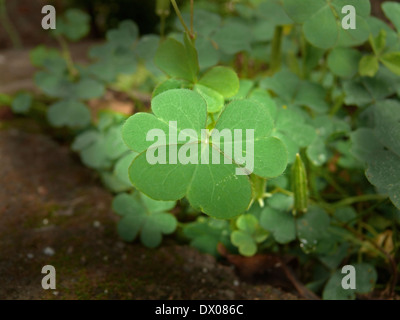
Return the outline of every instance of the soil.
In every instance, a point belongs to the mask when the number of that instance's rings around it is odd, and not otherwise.
[[[103,189],[95,173],[81,165],[77,156],[71,153],[67,145],[61,145],[42,133],[39,125],[31,120],[10,117],[4,122],[4,112],[0,135],[0,299],[298,299],[297,295],[263,283],[251,283],[243,281],[236,273],[233,267],[216,261],[214,257],[200,253],[187,245],[180,245],[172,238],[167,238],[159,249],[150,250],[137,243],[130,244],[120,241],[116,231],[117,216],[110,209],[112,194]],[[57,274],[57,290],[45,290],[41,288],[42,268],[45,264],[55,266]]]

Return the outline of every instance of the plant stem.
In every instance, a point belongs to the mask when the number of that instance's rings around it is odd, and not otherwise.
[[[367,194],[363,195],[357,196],[347,198],[332,204],[330,205],[335,208],[338,207],[348,206],[358,202],[371,201],[378,200],[382,200],[387,198],[387,196],[378,194]]]
[[[178,17],[181,23],[185,30],[185,31],[189,36],[189,37],[193,39],[194,37],[193,35],[188,28],[184,20],[175,0],[171,0],[171,2]]]
[[[194,0],[191,0],[190,3],[190,15],[191,19],[190,24],[190,30],[193,35],[194,35],[194,25],[193,27],[194,21]]]
[[[166,17],[165,15],[161,15],[160,20],[160,35],[163,40],[165,36]]]
[[[59,35],[57,35],[56,38],[60,45],[62,49],[62,53],[65,60],[67,64],[68,70],[71,77],[74,78],[78,75],[78,71],[75,66],[67,43],[63,37]]]
[[[274,37],[272,41],[271,51],[270,66],[269,75],[273,75],[278,71],[280,70],[282,59],[281,46],[282,42],[283,28],[282,26],[277,26],[275,29],[274,33]]]
[[[1,20],[5,30],[9,36],[13,44],[14,48],[18,48],[18,49],[22,48],[22,43],[19,35],[8,16],[7,11],[6,4],[5,0],[0,0],[0,22]]]
[[[303,32],[301,32],[300,46],[302,62],[301,73],[303,79],[306,78],[307,74],[307,43]]]
[[[332,116],[336,114],[341,108],[343,105],[345,97],[344,93],[343,95],[339,96],[336,101],[332,109],[331,108],[330,115]]]

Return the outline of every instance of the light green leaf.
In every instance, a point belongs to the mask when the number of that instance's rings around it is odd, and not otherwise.
[[[361,44],[367,40],[369,35],[369,28],[364,18],[368,17],[371,9],[369,0],[304,0],[300,1],[294,0],[283,0],[284,9],[287,13],[294,21],[303,25],[303,32],[308,41],[315,46],[320,48],[327,49],[336,46],[352,46]],[[342,28],[342,17],[343,19],[342,8],[346,5],[351,5],[355,7],[356,11],[356,29],[350,29],[346,30]]]
[[[397,75],[400,76],[400,52],[390,52],[392,53],[387,53],[381,57],[380,61],[392,72]]]
[[[218,66],[211,69],[204,74],[199,81],[199,84],[203,85],[216,91],[220,94],[225,98],[229,98],[233,96],[238,93],[239,87],[239,79],[236,73],[232,69],[222,66]]]
[[[114,174],[121,182],[125,183],[125,185],[132,187],[132,184],[129,178],[129,167],[134,159],[137,155],[137,153],[135,152],[129,152],[131,153],[127,154],[119,159],[116,163],[114,169]]]
[[[399,33],[400,31],[400,4],[396,2],[392,1],[387,1],[382,4],[382,9],[385,14],[388,18],[393,24],[396,28]]]
[[[202,137],[201,131],[206,128],[207,108],[205,101],[199,94],[193,91],[182,89],[174,89],[165,92],[155,97],[152,102],[152,110],[155,115],[139,113],[128,119],[123,128],[123,136],[125,141],[130,148],[140,153],[133,162],[130,168],[130,176],[133,183],[137,188],[154,199],[163,200],[177,200],[186,195],[192,206],[212,216],[220,218],[231,218],[245,211],[251,201],[251,186],[248,177],[244,175],[237,175],[235,170],[242,167],[236,163],[240,154],[234,154],[234,163],[224,163],[231,161],[232,151],[232,141],[226,139],[218,142],[217,129],[221,132],[225,128],[233,138],[234,129],[240,129],[244,132],[249,129],[254,129],[254,147],[255,153],[250,153],[254,160],[254,173],[264,177],[272,177],[280,175],[286,168],[287,157],[284,145],[277,139],[270,136],[273,126],[272,120],[267,110],[262,106],[252,101],[245,100],[233,102],[226,107],[219,117],[215,128],[208,140]],[[176,154],[187,148],[186,143],[190,140],[194,146],[196,151],[193,161],[186,164],[172,163],[167,155],[171,152]],[[147,132],[152,129],[160,129],[166,134],[166,142],[160,142],[160,146],[166,147],[152,146],[154,141],[146,141]],[[177,144],[169,141],[173,127],[168,127],[169,121],[177,121],[177,135],[183,135],[187,139]],[[165,164],[150,164],[147,160],[147,152],[159,151],[159,156],[165,157]],[[208,159],[209,165],[205,163],[204,159]],[[214,162],[219,158],[219,164]],[[184,131],[189,128],[192,132]],[[246,151],[243,145],[242,152]],[[162,183],[153,183],[160,180]]]
[[[378,71],[379,69],[379,63],[378,58],[372,55],[367,55],[362,57],[359,64],[359,73],[361,76],[365,76],[374,77]]]
[[[357,73],[358,69],[357,67],[361,58],[361,53],[357,50],[349,48],[334,48],[330,53],[327,60],[328,66],[332,73],[340,77],[347,78],[351,78]]]
[[[257,251],[257,243],[264,241],[267,237],[267,233],[261,230],[259,226],[257,218],[251,214],[244,214],[239,217],[236,222],[237,230],[233,231],[231,235],[231,240],[234,245],[238,247],[241,254],[245,256],[250,256],[254,255]]]
[[[207,104],[207,111],[210,113],[214,113],[218,112],[223,108],[224,104],[224,97],[218,92],[208,87],[204,86],[200,84],[196,84],[193,89],[200,94],[203,97]]]
[[[187,80],[191,82],[196,82],[197,76],[199,69],[197,54],[196,50],[185,35],[185,45],[170,37],[161,44],[155,55],[155,64],[162,70],[170,76]]]

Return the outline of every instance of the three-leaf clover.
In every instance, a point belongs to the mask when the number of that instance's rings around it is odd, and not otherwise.
[[[173,209],[175,205],[175,201],[156,201],[136,191],[133,195],[124,193],[116,196],[113,201],[112,206],[115,212],[122,216],[118,224],[118,232],[124,241],[132,241],[140,234],[140,239],[143,244],[150,248],[155,248],[161,243],[163,234],[170,234],[174,232],[177,225],[176,217],[166,211]]]
[[[260,227],[257,219],[254,215],[250,214],[244,214],[239,217],[236,222],[237,230],[233,231],[231,235],[231,240],[233,244],[239,248],[240,255],[248,256],[253,256],[257,251],[257,244],[262,242],[268,237],[268,233]]]
[[[71,41],[75,41],[79,40],[88,34],[90,30],[90,16],[84,12],[78,9],[68,9],[65,14],[57,19],[57,28],[51,31],[56,35],[60,35],[64,36]]]
[[[273,121],[267,109],[262,105],[250,100],[236,100],[227,105],[217,120],[215,126],[210,135],[204,133],[207,121],[207,107],[205,101],[198,93],[185,89],[173,89],[156,96],[152,101],[153,114],[137,113],[127,120],[123,128],[123,138],[129,147],[140,154],[135,158],[130,168],[130,178],[135,187],[152,198],[159,200],[177,200],[186,196],[192,206],[213,217],[228,219],[244,212],[251,201],[251,184],[248,176],[236,174],[239,169],[248,170],[249,163],[243,165],[242,157],[254,158],[254,167],[252,172],[256,175],[266,178],[279,176],[285,170],[287,162],[287,152],[283,143],[271,135],[273,128]],[[232,140],[218,144],[217,133],[227,130],[233,138],[235,129],[243,132],[242,139],[234,142],[247,144],[245,137],[248,130],[254,130],[254,150],[248,154],[238,152],[232,158],[224,151],[234,149]],[[148,141],[147,134],[151,129],[157,129],[166,134],[166,141],[158,141],[154,147],[154,141]],[[185,158],[188,152],[195,154],[195,161],[187,161],[183,164],[179,161],[169,161],[170,151]],[[165,156],[165,164],[158,163],[150,164],[146,153],[153,154],[158,150],[159,156]],[[176,130],[176,135],[185,138],[185,142],[170,142],[170,130]],[[242,152],[248,148],[242,146]],[[176,126],[170,124],[175,122]]]
[[[113,162],[117,160],[129,150],[122,140],[121,131],[122,126],[121,121],[125,118],[118,115],[113,117],[104,112],[101,116],[101,121],[99,123],[98,128],[87,130],[77,136],[72,145],[72,149],[79,152],[82,160],[84,164],[91,168],[102,170],[108,169],[112,166]],[[101,127],[104,122],[104,118],[109,118],[111,117],[113,122],[107,126]]]

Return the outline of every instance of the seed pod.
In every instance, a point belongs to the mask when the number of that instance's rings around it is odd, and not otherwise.
[[[157,0],[156,5],[156,14],[161,17],[161,16],[166,17],[170,15],[170,0]]]
[[[308,201],[308,191],[306,170],[303,162],[299,154],[297,154],[296,159],[293,165],[292,170],[292,185],[294,196],[294,203],[293,214],[296,215],[300,213],[304,213],[307,211]]]

